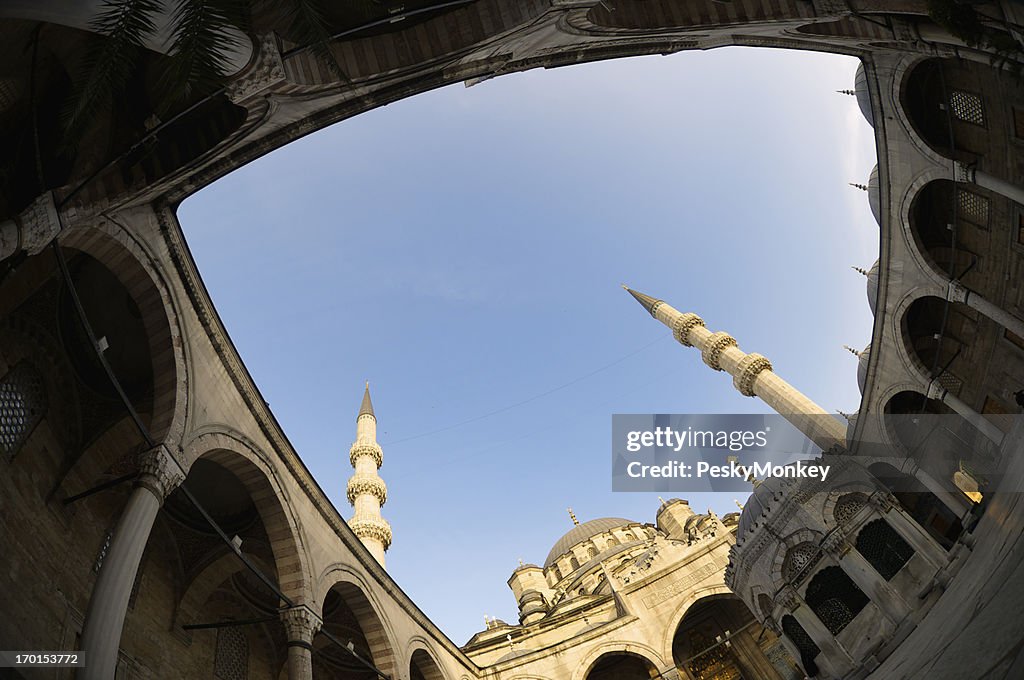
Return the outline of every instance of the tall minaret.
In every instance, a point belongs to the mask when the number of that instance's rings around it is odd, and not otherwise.
[[[738,348],[736,340],[725,332],[711,332],[706,328],[702,319],[694,313],[682,313],[665,302],[623,286],[652,316],[671,329],[676,340],[685,346],[695,347],[701,351],[704,362],[717,371],[725,370],[732,376],[734,387],[746,396],[757,396],[801,431],[826,453],[835,445],[845,445],[846,429],[838,420],[774,373],[770,361],[760,354],[743,352]]]
[[[381,565],[385,567],[385,552],[392,542],[392,531],[388,522],[381,517],[381,508],[387,499],[387,489],[378,472],[383,460],[382,450],[376,440],[376,423],[367,382],[357,420],[356,440],[350,450],[350,461],[355,471],[347,485],[347,498],[355,510],[354,515],[347,523]]]

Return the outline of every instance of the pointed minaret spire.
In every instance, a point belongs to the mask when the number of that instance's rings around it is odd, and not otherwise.
[[[671,329],[676,340],[685,346],[699,348],[705,364],[718,371],[725,371],[731,375],[736,389],[746,396],[758,396],[770,407],[789,421],[825,452],[845,442],[846,431],[838,420],[774,373],[770,361],[762,355],[740,351],[736,339],[724,332],[712,332],[706,328],[702,319],[697,314],[680,312],[664,301],[655,299],[622,286],[659,321]]]
[[[347,484],[347,498],[355,510],[354,515],[347,523],[383,568],[385,564],[385,552],[392,542],[392,533],[389,523],[381,517],[381,508],[387,500],[387,488],[377,472],[383,461],[383,452],[376,440],[376,420],[373,410],[367,381],[357,421],[356,439],[350,450],[350,461],[355,471]]]

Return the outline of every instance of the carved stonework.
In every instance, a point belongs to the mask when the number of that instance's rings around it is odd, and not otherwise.
[[[717,371],[721,371],[720,359],[721,353],[728,347],[733,346],[737,346],[737,341],[726,332],[720,331],[711,335],[704,347],[702,351],[702,356],[705,363],[710,367]]]
[[[179,463],[171,454],[165,445],[160,445],[140,455],[138,461],[140,475],[136,484],[146,488],[153,492],[161,502],[179,485],[184,481],[185,475]]]
[[[845,0],[813,0],[814,11],[817,16],[837,16],[848,15],[852,13],[847,1]]]
[[[838,532],[834,531],[822,539],[821,546],[824,551],[835,558],[840,558],[851,550],[852,546],[847,542],[845,536]]]
[[[932,380],[929,384],[927,390],[927,398],[942,401],[943,397],[947,394],[947,389],[943,386],[939,380]]]
[[[954,170],[955,180],[959,182],[972,183],[976,183],[976,170],[974,166],[963,163],[959,161],[954,161]]]
[[[322,626],[322,619],[306,606],[302,605],[280,610],[280,616],[286,631],[287,641],[292,642],[300,642],[311,645],[313,638]]]
[[[887,512],[898,506],[898,500],[892,494],[883,492],[875,492],[868,498],[868,502],[877,508],[883,513]]]
[[[374,475],[356,474],[349,479],[347,486],[347,497],[350,504],[354,504],[357,497],[362,494],[370,494],[375,496],[381,506],[385,504],[387,497],[387,489],[383,480],[379,477]]]
[[[378,469],[381,467],[383,460],[383,455],[381,447],[375,443],[355,442],[350,449],[350,463],[355,468],[357,459],[362,456],[369,456],[374,460]]]
[[[796,590],[791,586],[787,585],[781,590],[776,599],[779,605],[785,610],[790,612],[796,609],[802,602],[802,600]]]
[[[739,362],[737,374],[734,377],[734,385],[738,391],[745,396],[751,397],[755,395],[753,387],[757,377],[762,371],[771,371],[773,367],[770,361],[765,357],[756,353],[752,353],[747,355]]]
[[[947,301],[962,303],[966,304],[969,292],[967,288],[957,281],[950,281],[947,290]]]
[[[366,519],[356,517],[348,522],[349,526],[355,535],[361,539],[370,539],[381,543],[386,550],[392,542],[392,530],[386,520],[370,518]]]
[[[37,254],[57,236],[60,230],[60,222],[53,192],[46,192],[38,197],[35,201],[18,216],[16,220],[20,228],[20,249],[27,251],[31,255]]]
[[[256,55],[242,75],[231,82],[227,89],[228,96],[233,102],[238,103],[258,94],[277,83],[284,81],[286,77],[280,51],[278,47],[276,37],[270,32],[259,37]]]
[[[691,330],[695,327],[705,325],[703,319],[697,315],[692,313],[684,313],[677,318],[673,323],[673,335],[677,341],[686,346],[693,346],[688,337]]]

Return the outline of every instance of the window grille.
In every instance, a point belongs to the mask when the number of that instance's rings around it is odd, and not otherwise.
[[[246,680],[248,676],[248,641],[244,633],[237,627],[226,627],[218,629],[215,656],[214,675],[221,680]]]
[[[781,624],[783,632],[795,645],[800,654],[802,665],[809,676],[817,675],[818,669],[814,661],[820,651],[817,645],[793,616],[787,614],[782,619]]]
[[[915,552],[909,545],[884,519],[877,519],[864,526],[859,533],[856,540],[856,548],[886,581],[891,580]]]
[[[976,94],[959,90],[952,90],[950,97],[950,107],[955,117],[960,120],[984,127],[986,123],[982,98]]]
[[[989,221],[990,207],[989,199],[974,192],[963,190],[958,190],[958,211],[960,216],[964,219],[982,226],[988,226]]]
[[[849,521],[867,502],[867,497],[862,493],[856,492],[846,494],[839,498],[833,510],[833,515],[835,520],[838,525],[842,525]]]
[[[783,578],[792,583],[799,581],[818,560],[821,554],[821,550],[816,544],[805,542],[797,545],[790,549],[786,554],[783,564],[782,572]]]
[[[14,456],[42,418],[46,410],[46,394],[42,376],[32,365],[26,362],[21,362],[8,372],[0,383],[0,453],[10,457]]]
[[[853,582],[840,566],[831,566],[823,569],[817,573],[808,585],[805,597],[806,602],[830,632],[835,635],[845,628],[870,600]]]

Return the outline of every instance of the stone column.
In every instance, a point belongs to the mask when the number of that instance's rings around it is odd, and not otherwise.
[[[745,677],[759,678],[761,680],[782,680],[778,672],[768,659],[749,631],[743,630],[731,638],[732,645],[737,658],[741,665]]]
[[[947,553],[927,532],[920,524],[905,514],[897,500],[890,495],[881,495],[876,493],[869,497],[869,501],[879,510],[881,515],[903,539],[907,541],[916,553],[920,554],[937,568],[944,568],[949,562],[949,557]]]
[[[970,512],[972,505],[968,498],[961,492],[949,489],[931,475],[918,467],[914,474],[915,479],[919,481],[932,493],[959,519],[963,520]]]
[[[774,634],[793,660],[798,664],[800,668],[803,668],[802,656],[794,641],[790,639],[772,619],[766,619],[762,625]]]
[[[1024,188],[985,172],[978,170],[974,166],[954,161],[957,181],[972,183],[1008,198],[1024,206]]]
[[[129,499],[114,529],[108,554],[104,560],[91,596],[83,628],[82,647],[87,665],[76,676],[81,680],[109,680],[114,677],[122,631],[131,592],[148,538],[158,512],[167,495],[185,479],[185,473],[165,445],[161,445],[139,456],[140,474]]]
[[[927,386],[927,397],[940,401],[959,414],[987,438],[993,441],[996,445],[1000,445],[1004,436],[1003,432],[991,422],[964,402],[950,393],[939,383],[937,379],[933,379]]]
[[[287,664],[289,680],[312,680],[312,662],[311,658],[313,638],[322,626],[322,619],[306,605],[298,605],[280,610],[281,619],[284,624],[286,631],[288,650]]]
[[[54,239],[60,231],[60,221],[53,192],[49,191],[41,195],[15,218],[0,222],[0,260],[6,259],[20,251],[25,251],[30,255],[36,255]]]
[[[948,281],[946,300],[953,302],[959,302],[979,312],[1020,337],[1024,338],[1024,322],[1009,312],[1001,308],[975,292],[967,288],[960,281]]]
[[[792,586],[787,586],[779,596],[779,600],[782,605],[797,621],[818,647],[822,655],[833,673],[841,678],[855,668],[852,658],[799,594]]]
[[[843,570],[883,613],[894,624],[898,624],[910,613],[910,607],[906,602],[864,557],[840,534],[833,532],[822,541],[822,548],[832,556]]]

